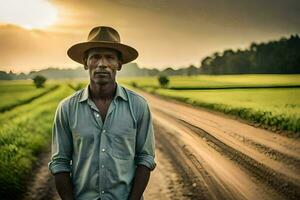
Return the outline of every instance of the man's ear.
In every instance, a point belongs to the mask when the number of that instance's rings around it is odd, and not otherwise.
[[[122,68],[122,62],[120,60],[118,64],[120,65],[118,65],[118,69],[116,70],[120,71]]]
[[[88,70],[87,61],[87,59],[85,57],[83,61],[84,61],[83,65],[84,63],[84,69],[87,70]]]

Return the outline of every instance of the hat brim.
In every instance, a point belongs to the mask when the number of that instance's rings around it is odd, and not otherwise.
[[[82,42],[84,43],[79,43],[74,45],[68,49],[67,53],[70,58],[75,61],[79,63],[84,64],[83,60],[85,51],[86,51],[92,48],[97,48],[97,47],[114,49],[118,51],[122,54],[122,64],[125,64],[134,60],[138,57],[138,51],[133,48],[129,46],[125,45],[121,43],[101,42]]]

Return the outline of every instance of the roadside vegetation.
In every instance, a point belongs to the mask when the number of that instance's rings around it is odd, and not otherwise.
[[[1,190],[0,193],[1,198],[6,199],[16,199],[20,197],[25,188],[25,184],[31,173],[34,165],[38,158],[39,153],[48,148],[51,137],[51,130],[55,111],[59,101],[74,91],[66,86],[60,85],[59,87],[27,104],[20,105],[9,111],[1,113],[0,118],[0,179]],[[20,95],[23,92],[19,92]]]

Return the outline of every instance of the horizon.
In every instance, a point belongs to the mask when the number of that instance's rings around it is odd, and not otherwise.
[[[27,75],[31,73],[32,72],[38,72],[44,70],[52,69],[61,70],[75,70],[81,68],[83,68],[83,66],[80,66],[80,63],[79,65],[71,67],[50,66],[48,66],[43,68],[33,69],[32,69],[28,71],[24,71],[2,70],[0,66],[0,71],[5,71],[3,72],[9,73],[11,72],[15,74],[21,74],[23,73]],[[187,68],[191,66],[195,66],[197,68],[201,68],[201,65],[197,66],[193,64],[192,64],[185,66],[176,66],[178,67],[169,66],[161,68],[149,67],[145,67],[141,66],[136,62],[131,62],[126,64],[137,64],[137,66],[141,69],[150,69],[148,70],[156,69],[160,71],[170,68],[174,70],[182,69]],[[265,42],[255,43],[258,44],[267,43],[275,41],[278,41],[285,38],[286,39],[291,38],[289,37],[295,36],[299,37],[299,35],[297,34],[290,34],[292,35],[280,37],[276,40],[264,41]],[[235,49],[231,49],[229,48],[224,50],[232,50],[235,52],[239,50],[245,51],[243,50],[249,50],[250,46],[249,44],[248,46],[243,49],[239,48]],[[223,53],[224,49],[223,51],[214,51],[214,53]],[[255,42],[251,42],[251,44],[253,43]],[[211,55],[208,56],[212,56],[212,53]]]
[[[91,28],[97,25],[109,25],[117,29],[121,37],[121,42],[135,48],[139,51],[139,58],[134,61],[142,68],[155,68],[161,70],[170,67],[176,69],[193,65],[199,67],[202,59],[216,52],[221,52],[227,49],[247,49],[252,42],[258,43],[267,42],[300,33],[299,21],[300,17],[299,11],[300,3],[295,0],[289,0],[284,3],[268,0],[261,2],[257,0],[252,2],[232,0],[223,5],[220,0],[206,1],[189,0],[184,3],[178,0],[174,1],[153,2],[129,0],[123,1],[117,0],[113,2],[106,0],[99,1],[91,0],[83,2],[66,0],[62,2],[57,0],[46,1],[40,0],[29,0],[27,7],[36,13],[35,18],[28,14],[29,12],[18,7],[23,5],[19,2],[2,0],[3,6],[0,15],[0,40],[1,44],[0,51],[2,56],[0,62],[0,70],[9,72],[10,70],[16,73],[35,71],[52,67],[65,69],[70,68],[76,68],[81,66],[67,57],[66,52],[69,47],[85,40]]]

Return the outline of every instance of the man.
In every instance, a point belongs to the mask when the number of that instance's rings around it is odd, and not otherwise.
[[[99,26],[92,29],[88,37],[88,41],[74,45],[68,51],[68,56],[75,61],[84,65],[85,70],[89,70],[90,82],[88,86],[60,102],[56,112],[53,128],[52,151],[52,158],[48,169],[54,174],[57,191],[62,199],[91,200],[136,200],[143,199],[142,195],[147,185],[151,172],[155,167],[155,145],[151,114],[146,100],[137,94],[117,84],[115,79],[117,71],[121,70],[123,64],[127,63],[137,58],[138,52],[133,48],[121,43],[118,32],[110,27]]]

